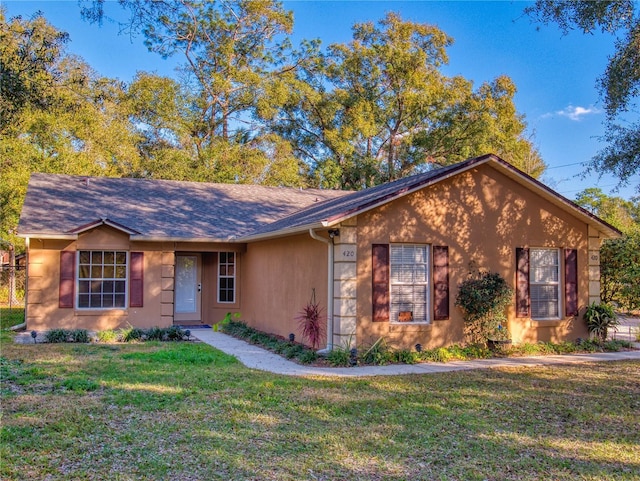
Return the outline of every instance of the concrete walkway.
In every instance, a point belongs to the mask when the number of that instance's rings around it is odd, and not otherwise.
[[[247,367],[278,374],[294,376],[323,376],[354,377],[434,373],[498,367],[512,367],[553,365],[622,360],[640,360],[640,350],[622,352],[543,356],[485,359],[470,361],[454,361],[447,363],[423,363],[410,365],[398,364],[383,366],[370,366],[335,368],[318,367],[299,365],[267,350],[211,329],[191,329],[192,336],[226,353],[234,356]]]

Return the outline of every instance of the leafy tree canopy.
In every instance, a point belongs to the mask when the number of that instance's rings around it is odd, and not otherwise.
[[[353,25],[353,41],[347,44],[334,44],[314,62],[303,62],[287,77],[288,89],[276,91],[277,101],[270,102],[259,112],[269,119],[274,130],[292,143],[298,155],[313,167],[317,183],[329,187],[358,189],[415,173],[433,166],[449,164],[483,153],[494,152],[534,176],[540,176],[545,166],[536,149],[524,135],[526,125],[522,116],[517,113],[513,101],[515,86],[508,77],[501,77],[474,90],[472,83],[461,77],[447,77],[439,70],[447,61],[446,49],[453,40],[436,27],[402,20],[398,14],[390,13],[376,24],[369,22]],[[272,108],[279,102],[281,109]]]
[[[622,231],[624,235],[620,238],[611,240],[605,240],[600,249],[601,300],[605,302],[614,302],[624,309],[631,310],[640,308],[640,197],[636,197],[628,201],[618,197],[610,197],[597,188],[589,188],[577,195],[576,202],[583,207]]]
[[[576,203],[620,230],[624,233],[640,232],[640,197],[635,197],[630,200],[626,200],[619,197],[613,197],[605,195],[600,188],[588,188],[578,194],[575,201]]]
[[[0,151],[0,236],[17,244],[22,242],[14,236],[30,172],[39,172],[118,176],[134,174],[138,168],[137,134],[131,127],[127,112],[122,110],[123,85],[117,81],[100,77],[84,62],[66,51],[68,35],[54,28],[39,13],[30,19],[16,18],[6,19],[4,10],[0,8],[0,86],[1,90]]]

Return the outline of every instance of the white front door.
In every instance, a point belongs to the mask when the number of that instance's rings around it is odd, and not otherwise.
[[[202,288],[201,283],[200,254],[180,254],[176,255],[175,276],[175,293],[174,316],[174,321],[186,321],[201,322],[201,292]]]

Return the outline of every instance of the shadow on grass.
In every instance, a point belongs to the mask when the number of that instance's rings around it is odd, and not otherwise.
[[[2,375],[4,416],[0,452],[3,458],[2,479],[46,478],[127,479],[472,479],[628,479],[640,470],[638,411],[640,404],[637,361],[554,367],[492,370],[349,380],[339,379],[302,379],[273,375],[244,368],[231,357],[203,344],[155,344],[148,345],[86,346],[12,346],[3,353]]]

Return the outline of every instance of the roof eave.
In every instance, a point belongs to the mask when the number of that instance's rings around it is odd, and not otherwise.
[[[67,233],[72,234],[80,234],[96,228],[100,227],[104,225],[108,226],[129,235],[137,235],[141,233],[120,223],[111,220],[107,218],[101,218],[88,223],[68,231]]]
[[[232,236],[226,238],[204,237],[192,237],[158,236],[134,235],[130,235],[130,241],[159,242],[173,242],[196,243],[233,243],[238,242],[238,239]]]
[[[51,233],[35,232],[18,232],[17,235],[18,237],[23,238],[49,240],[77,240],[79,235],[75,234]]]
[[[238,242],[251,242],[274,239],[275,238],[284,237],[299,234],[305,234],[311,229],[315,229],[328,228],[338,223],[336,222],[329,222],[325,220],[307,224],[284,229],[281,229],[269,232],[249,235],[236,238]]]

